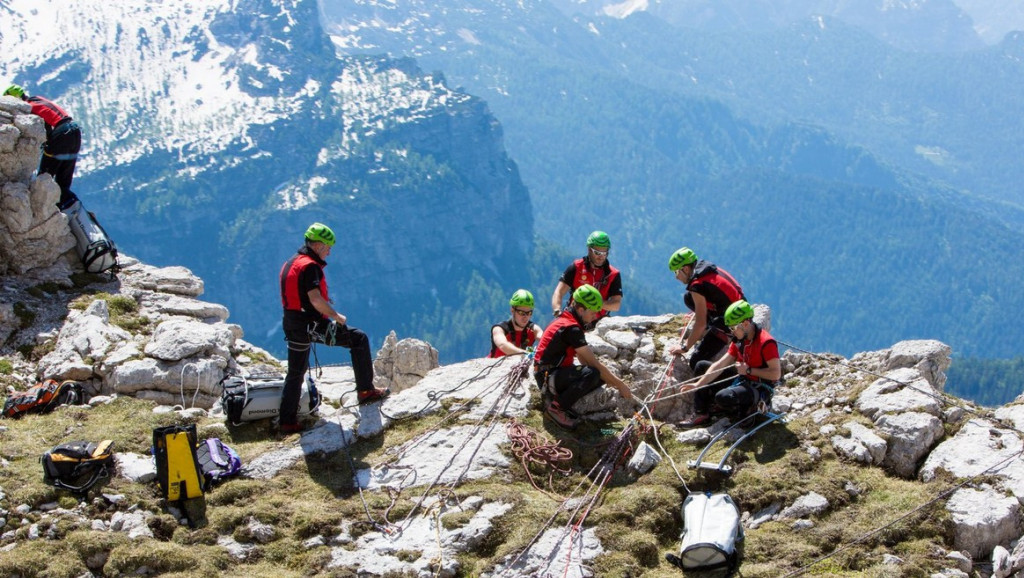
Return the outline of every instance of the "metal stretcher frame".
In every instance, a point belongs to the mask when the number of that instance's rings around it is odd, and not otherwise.
[[[714,436],[701,452],[696,459],[686,462],[689,468],[700,468],[718,471],[727,474],[731,474],[733,467],[725,464],[733,451],[742,443],[762,428],[783,418],[786,414],[782,413],[777,414],[764,410],[750,414]],[[726,436],[730,432],[748,422],[752,422],[759,416],[767,418],[767,419],[748,431],[731,445],[717,465],[710,464],[703,461],[705,456],[718,441]]]

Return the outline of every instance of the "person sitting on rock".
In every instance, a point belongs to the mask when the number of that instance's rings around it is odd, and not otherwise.
[[[598,359],[587,343],[583,327],[594,321],[602,309],[602,298],[600,293],[593,285],[583,284],[575,290],[568,305],[562,312],[545,330],[535,351],[534,374],[545,401],[545,413],[560,426],[571,430],[578,422],[571,409],[577,401],[606,383],[616,388],[624,399],[632,399],[632,393],[628,386]],[[581,365],[573,364],[578,359]]]
[[[491,329],[491,349],[488,358],[495,358],[510,355],[525,354],[542,335],[543,331],[539,325],[531,321],[535,303],[532,293],[524,289],[519,289],[513,293],[509,301],[512,316],[506,321],[493,325]]]
[[[735,418],[741,418],[769,407],[774,390],[782,375],[778,345],[772,336],[753,321],[754,310],[746,300],[738,300],[725,310],[724,320],[733,339],[726,354],[713,363],[697,382],[687,389],[696,389],[694,402],[695,416],[691,421],[681,424],[686,427],[703,425],[710,422],[712,403],[725,413]],[[702,387],[714,383],[722,384]]]

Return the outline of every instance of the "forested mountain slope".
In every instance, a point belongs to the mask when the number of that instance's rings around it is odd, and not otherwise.
[[[650,14],[637,13],[625,18],[570,18],[549,3],[446,0],[438,10],[426,10],[423,3],[323,2],[324,17],[341,54],[376,52],[415,56],[426,68],[443,70],[449,80],[485,97],[505,127],[506,142],[531,192],[539,234],[568,246],[598,222],[619,242],[613,249],[613,262],[653,286],[678,309],[680,288],[664,265],[673,250],[684,244],[735,273],[753,299],[771,304],[776,313],[778,336],[798,346],[846,353],[879,347],[894,339],[933,336],[953,345],[955,355],[1014,356],[1011,340],[993,339],[990,328],[1002,307],[1024,305],[1015,284],[1024,262],[1019,252],[1024,214],[1017,205],[992,201],[939,179],[973,173],[972,181],[995,197],[997,187],[979,184],[997,178],[1003,191],[1017,191],[1019,164],[1013,160],[1021,105],[1009,88],[1019,62],[1005,55],[1012,44],[962,56],[924,58],[898,52],[864,32],[830,20],[802,23],[763,35],[725,36],[678,28]],[[924,159],[940,148],[972,162],[944,172]],[[958,131],[974,122],[973,132]]]

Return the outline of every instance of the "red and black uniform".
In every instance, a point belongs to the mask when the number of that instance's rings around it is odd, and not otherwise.
[[[286,332],[305,332],[309,323],[326,322],[325,317],[312,306],[308,294],[309,290],[316,289],[325,300],[329,300],[327,283],[323,271],[326,264],[310,247],[304,246],[282,266],[280,277],[281,300],[284,312],[283,324]]]
[[[705,333],[695,347],[694,353],[690,355],[689,364],[697,375],[702,375],[714,360],[722,353],[729,341],[730,337],[723,318],[725,310],[734,302],[745,298],[742,288],[736,280],[729,273],[712,263],[699,259],[694,265],[693,273],[687,286],[687,292],[683,301],[692,312],[695,306],[691,293],[696,293],[704,297],[707,307],[707,325]],[[697,365],[702,362],[700,369]]]
[[[58,206],[62,209],[69,207],[77,198],[71,190],[73,176],[81,143],[81,131],[79,126],[66,111],[51,101],[39,96],[30,96],[25,99],[31,106],[31,113],[42,118],[46,126],[47,138],[38,170],[39,174],[51,174],[61,190],[61,198]]]
[[[699,403],[695,397],[695,412],[706,413],[711,400],[723,410],[741,417],[748,415],[760,400],[770,404],[776,383],[752,375],[738,376],[734,366],[730,366],[719,375],[718,380],[723,382],[730,377],[734,378],[728,387],[708,388],[697,392],[702,398]],[[761,328],[755,322],[753,334],[749,340],[732,342],[729,346],[728,355],[754,369],[767,369],[769,360],[780,358],[777,343],[769,332]]]
[[[606,260],[604,266],[596,267],[591,263],[588,255],[576,260],[566,268],[559,280],[570,287],[570,298],[573,291],[584,284],[589,284],[598,289],[604,302],[611,296],[623,296],[620,272]],[[595,322],[608,315],[609,311],[601,309]]]
[[[508,341],[517,347],[524,350],[533,345],[536,339],[535,333],[539,326],[535,323],[531,322],[521,331],[516,329],[511,319],[492,326],[491,349],[488,358],[497,358],[507,355],[494,343],[493,334],[494,327],[500,327]]]
[[[337,325],[315,309],[309,298],[308,291],[317,290],[324,299],[329,301],[327,283],[322,269],[327,265],[308,245],[304,245],[297,253],[282,266],[279,277],[283,316],[283,327],[288,347],[288,371],[286,375],[280,414],[280,425],[296,424],[303,377],[309,366],[309,352],[313,342],[342,346],[350,349],[357,390],[362,391],[373,389],[373,368],[369,340],[366,334],[357,328]]]
[[[603,384],[598,370],[591,367],[574,364],[577,349],[588,345],[586,339],[582,322],[574,310],[566,309],[546,328],[535,351],[534,375],[541,390],[549,392],[554,395],[562,408],[568,410],[580,399]]]
[[[780,358],[777,342],[768,331],[761,328],[754,323],[754,334],[750,340],[730,343],[728,354],[754,369],[768,368],[768,361]],[[745,377],[751,381],[756,381],[769,387],[774,387],[775,383],[753,376]]]

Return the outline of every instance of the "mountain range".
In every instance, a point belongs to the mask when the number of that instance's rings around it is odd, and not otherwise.
[[[342,54],[377,52],[413,56],[427,69],[444,70],[448,79],[485,98],[505,126],[506,144],[532,194],[539,235],[571,247],[597,222],[626,246],[613,248],[613,262],[655,289],[665,303],[679,303],[665,261],[674,249],[684,244],[735,273],[752,298],[773,304],[778,326],[794,343],[847,352],[881,345],[886,334],[907,337],[941,335],[959,355],[1010,356],[1016,352],[989,338],[995,304],[1015,300],[1011,270],[1018,269],[1022,215],[1018,188],[1019,106],[1013,85],[1022,76],[1013,33],[999,46],[948,55],[905,52],[841,20],[820,15],[757,31],[707,31],[677,26],[652,11],[637,10],[624,17],[564,12],[548,2],[477,2],[449,1],[438,11],[414,1],[395,6],[385,2],[322,3],[325,25]],[[948,151],[945,165],[932,161],[935,151]]]
[[[300,246],[304,229],[313,221],[327,222],[340,237],[328,270],[336,306],[378,342],[392,329],[408,335],[415,318],[431,318],[430,328],[445,333],[431,322],[462,305],[475,280],[491,288],[503,270],[524,270],[533,242],[531,205],[514,163],[501,148],[501,128],[480,98],[446,87],[443,76],[423,73],[412,60],[369,56],[338,58],[318,27],[315,1],[180,4],[131,6],[88,2],[71,6],[10,3],[4,23],[4,47],[18,47],[20,56],[7,62],[7,75],[63,103],[83,123],[87,141],[75,187],[88,206],[95,209],[123,251],[159,264],[184,264],[206,275],[208,293],[224,299],[250,336],[279,353],[283,351],[277,278],[280,265]],[[41,21],[54,22],[62,40],[55,45],[35,42]],[[517,213],[516,234],[508,235],[506,214]]]
[[[507,314],[504,298],[517,287],[528,287],[545,303],[558,275],[593,229],[608,230],[613,240],[611,260],[626,278],[625,314],[681,310],[680,290],[664,265],[673,250],[684,244],[738,276],[751,299],[772,305],[779,339],[798,347],[847,353],[881,347],[900,339],[926,337],[950,343],[958,356],[1013,357],[1018,328],[994,337],[992,329],[1024,304],[1016,285],[1024,270],[1019,248],[1024,221],[1019,188],[1021,41],[1013,32],[993,46],[977,43],[958,52],[910,52],[836,16],[801,17],[758,30],[689,27],[653,9],[615,15],[547,1],[335,2],[251,0],[214,3],[11,2],[1,5],[0,38],[5,55],[0,76],[64,103],[85,126],[86,142],[75,187],[125,251],[155,264],[184,264],[206,280],[209,298],[227,305],[253,342],[281,353],[276,270],[297,246],[309,221],[329,222],[345,241],[327,271],[338,307],[377,342],[389,331],[429,338],[448,362],[485,353],[487,327]]]

